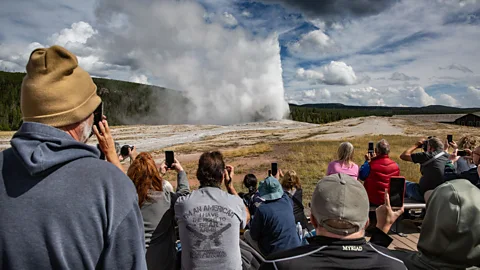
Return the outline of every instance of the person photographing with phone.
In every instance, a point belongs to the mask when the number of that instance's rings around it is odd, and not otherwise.
[[[190,193],[190,188],[186,173],[178,160],[174,159],[167,167],[167,162],[163,162],[160,166],[160,173],[157,169],[154,159],[149,153],[143,152],[138,154],[126,173],[133,182],[136,188],[138,196],[138,202],[143,217],[145,233],[145,243],[147,250],[146,255],[147,265],[149,269],[175,269],[176,257],[176,249],[175,244],[176,238],[175,231],[174,206],[177,199]],[[170,170],[177,172],[177,187],[176,192],[165,191],[162,176]]]
[[[375,148],[373,148],[373,142],[369,143],[369,150],[365,156],[365,162],[361,167],[359,173],[359,179],[364,181],[364,186],[367,192],[369,200],[371,206],[378,206],[384,203],[384,190],[390,186],[390,178],[396,176],[400,176],[400,170],[398,164],[389,157],[390,150],[390,146],[387,140],[383,139],[378,141]]]
[[[175,215],[179,228],[179,232],[182,246],[181,263],[181,269],[242,269],[242,259],[240,249],[240,229],[244,229],[250,219],[250,214],[242,199],[238,195],[233,185],[234,167],[225,164],[222,153],[216,151],[203,153],[200,157],[196,175],[200,185],[199,189],[186,196],[179,198],[175,205]],[[224,183],[227,193],[220,188]]]

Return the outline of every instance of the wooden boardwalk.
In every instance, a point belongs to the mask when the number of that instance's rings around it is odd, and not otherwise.
[[[404,234],[404,236],[391,232],[388,235],[394,239],[388,248],[392,250],[406,250],[417,251],[417,245],[419,238],[420,231],[417,227],[412,221],[408,220],[403,220],[399,227],[399,231]],[[366,238],[369,239],[369,237]]]

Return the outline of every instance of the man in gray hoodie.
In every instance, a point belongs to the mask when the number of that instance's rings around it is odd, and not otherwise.
[[[90,136],[94,119],[93,114],[102,102],[96,91],[96,87],[88,73],[79,67],[76,56],[60,46],[33,50],[27,65],[27,73],[21,86],[21,109],[24,123],[11,139],[11,148],[0,153],[0,269],[146,269],[144,245],[143,224],[133,183],[123,172],[113,165],[99,159],[99,150],[84,143]],[[102,125],[101,132],[106,132]]]

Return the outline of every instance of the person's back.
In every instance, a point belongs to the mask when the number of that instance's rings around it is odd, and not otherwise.
[[[279,199],[267,200],[258,208],[255,216],[250,224],[250,234],[253,240],[258,242],[260,250],[264,255],[268,255],[274,252],[278,252],[300,246],[301,244],[299,236],[296,230],[295,219],[293,213],[292,205],[289,198],[285,193]]]
[[[385,189],[389,189],[390,179],[392,177],[400,175],[400,170],[397,163],[388,157],[388,155],[379,155],[372,158],[369,164],[370,166],[370,172],[368,176],[364,182],[364,186],[367,192],[369,199],[369,203],[376,205],[380,205],[384,203],[384,197]]]
[[[269,255],[261,266],[260,270],[279,269],[362,269],[403,270],[407,268],[399,259],[394,258],[387,249],[368,242],[364,239],[365,228],[368,223],[369,204],[367,194],[361,183],[348,175],[336,174],[325,177],[318,182],[312,196],[311,221],[316,230],[316,236],[308,239],[309,245],[299,247],[289,250]]]
[[[358,165],[353,162],[354,148],[352,144],[348,142],[344,142],[340,144],[338,149],[337,154],[338,159],[329,163],[326,175],[330,175],[340,173],[344,174],[349,175],[357,179],[359,171]]]
[[[242,263],[239,240],[240,234],[240,228],[244,229],[249,220],[249,215],[243,201],[237,194],[232,184],[231,177],[226,186],[230,194],[220,189],[220,185],[226,176],[224,172],[225,166],[222,155],[218,152],[206,152],[200,158],[197,173],[197,178],[200,182],[200,188],[187,195],[178,199],[174,207],[175,215],[179,228],[180,238],[182,246],[181,263],[181,269],[242,269]]]
[[[134,186],[125,174],[115,166],[99,159],[100,153],[95,147],[88,146],[86,142],[90,136],[95,119],[102,130],[102,138],[107,133],[111,147],[108,156],[117,158],[107,122],[99,119],[103,117],[101,113],[94,114],[101,105],[101,99],[96,93],[96,87],[88,73],[79,67],[75,56],[60,46],[33,50],[27,65],[27,73],[23,80],[21,88],[21,105],[23,124],[13,137],[10,148],[0,153],[0,261],[3,269],[145,269],[145,251],[142,219]],[[98,139],[99,135],[97,128],[93,128]]]
[[[434,190],[428,201],[426,214],[423,222],[418,244],[418,252],[392,251],[395,256],[403,260],[408,269],[417,270],[444,269],[465,269],[469,267],[480,265],[480,190],[471,184],[469,180],[459,179],[446,182]]]
[[[99,152],[94,148],[75,141],[64,132],[44,125],[33,123],[24,123],[12,140],[12,147],[0,153],[0,244],[0,260],[4,269],[93,269],[102,268],[119,269],[144,268],[143,224],[134,187],[129,179],[113,165],[98,159]]]
[[[175,213],[180,232],[180,238],[182,245],[182,269],[212,269],[212,267],[218,267],[218,269],[241,269],[241,263],[239,243],[240,228],[245,226],[245,209],[241,198],[229,194],[217,187],[203,187],[186,196],[179,198],[175,205]]]
[[[190,190],[187,176],[180,163],[176,160],[170,167],[177,172],[177,192],[175,193],[168,190],[164,190],[166,182],[161,176],[153,158],[149,153],[141,152],[135,159],[129,168],[127,174],[133,182],[136,187],[144,223],[147,267],[150,269],[174,269],[176,261],[176,248],[175,244],[176,240],[174,212],[174,205],[178,197],[188,194]],[[166,173],[168,169],[165,163],[161,163],[160,170],[162,173]]]

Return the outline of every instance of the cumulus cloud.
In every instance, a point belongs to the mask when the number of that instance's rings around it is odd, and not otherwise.
[[[397,2],[396,0],[357,0],[353,1],[349,0],[324,0],[320,1],[304,0],[262,0],[266,3],[279,3],[284,5],[287,7],[291,7],[301,11],[310,16],[331,17],[335,17],[358,16],[358,17],[365,16],[375,15],[389,8]]]
[[[53,34],[49,39],[49,43],[67,47],[71,43],[76,43],[85,44],[90,37],[91,37],[98,32],[89,24],[85,22],[81,21],[71,25],[71,28],[66,28],[62,30],[58,33]]]
[[[296,73],[296,77],[300,79],[306,80],[317,83],[322,83],[332,85],[349,85],[357,83],[357,77],[352,67],[343,62],[332,61],[327,65],[323,66],[317,70],[306,70],[302,68],[297,69]]]
[[[252,16],[251,12],[250,12],[246,10],[242,12],[242,16],[247,17],[251,17]]]
[[[102,58],[106,62],[130,68],[134,72],[142,74],[147,70],[160,85],[179,90],[186,95],[193,104],[187,108],[182,108],[181,113],[186,114],[190,123],[205,123],[228,124],[264,119],[281,119],[288,111],[288,106],[284,99],[284,93],[280,55],[280,48],[277,36],[273,34],[266,37],[253,36],[237,26],[235,29],[225,28],[219,21],[206,22],[204,17],[205,9],[198,3],[191,1],[158,1],[146,4],[126,1],[104,0],[99,2],[96,12],[98,22],[106,26],[116,16],[120,14],[129,25],[122,31],[101,27],[90,42],[101,48]]]
[[[298,41],[292,42],[288,45],[289,51],[301,57],[313,57],[324,54],[335,49],[334,47],[335,43],[332,39],[321,30],[315,30],[302,35]]]
[[[451,64],[451,65],[444,67],[439,67],[440,70],[457,70],[466,73],[473,73],[473,71],[467,67],[464,66],[459,64]]]
[[[407,81],[415,80],[419,80],[419,78],[414,76],[409,76],[403,73],[399,72],[394,72],[390,78],[390,80]]]
[[[470,95],[473,95],[471,96],[477,100],[475,101],[480,101],[480,87],[469,86],[467,89],[467,93]],[[480,106],[480,104],[479,104],[475,106]]]
[[[303,91],[303,96],[304,98],[313,100],[316,102],[320,102],[323,100],[325,101],[323,102],[330,100],[331,96],[331,94],[329,90],[324,88],[325,89],[312,89]]]

